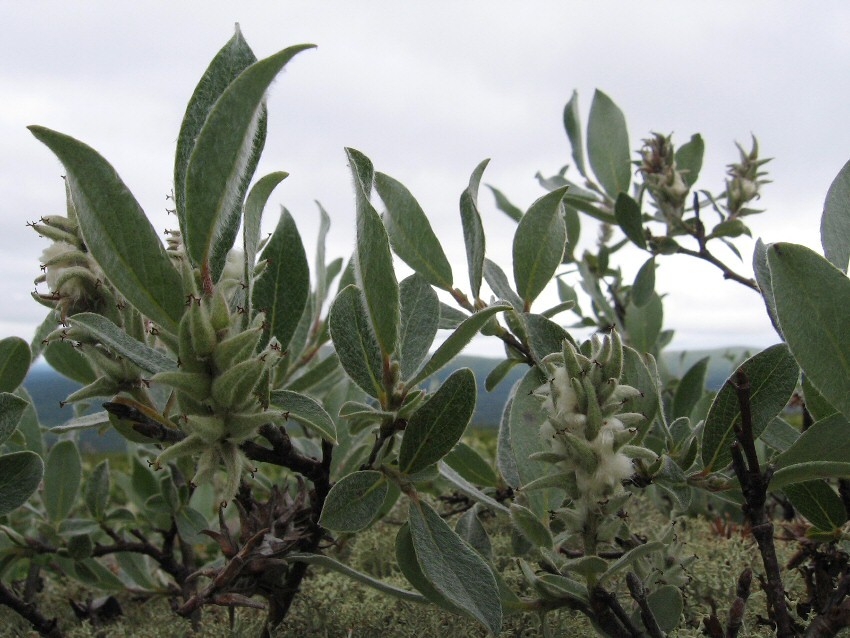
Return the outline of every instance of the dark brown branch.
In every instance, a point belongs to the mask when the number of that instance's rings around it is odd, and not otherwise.
[[[730,608],[726,628],[725,638],[736,638],[742,626],[744,617],[745,607],[751,591],[752,571],[750,568],[745,568],[739,576],[736,589],[736,597]]]
[[[495,335],[507,345],[515,350],[524,357],[525,362],[530,366],[536,365],[529,349],[524,345],[510,332],[502,328],[499,333]],[[460,290],[454,288],[449,291],[452,296],[459,305],[470,313],[477,312],[476,308]]]
[[[631,621],[631,620],[619,604],[614,594],[596,586],[591,592],[589,616],[610,638],[641,638],[641,634]]]
[[[747,462],[749,471],[760,475],[761,471],[757,454],[753,432],[752,413],[750,399],[750,384],[746,374],[742,370],[738,370],[735,375],[734,387],[736,391],[741,414],[740,428],[736,428],[736,437],[742,446]]]
[[[760,289],[754,280],[743,276],[735,272],[710,252],[707,246],[704,224],[700,218],[700,207],[697,193],[695,191],[693,200],[695,219],[694,227],[684,223],[679,224],[685,231],[697,241],[699,247],[696,251],[679,246],[677,248],[676,253],[694,257],[710,263],[720,269],[725,279],[733,280],[755,291],[760,293]]]
[[[649,605],[645,589],[643,584],[640,579],[635,573],[630,571],[626,576],[627,585],[632,598],[635,600],[640,610],[641,619],[647,631],[652,638],[665,638],[665,634],[661,629]]]
[[[318,523],[327,495],[331,488],[330,479],[330,472],[334,445],[322,439],[322,460],[320,464],[320,474],[312,479],[314,486],[311,496],[311,505],[312,509],[311,518],[313,525],[309,536],[299,550],[314,553],[319,548],[319,544],[326,531]],[[284,595],[270,599],[267,620],[261,638],[271,638],[273,630],[282,622],[289,610],[308,568],[308,563],[296,562],[290,568],[284,586]]]
[[[25,602],[21,599],[10,589],[0,582],[0,604],[8,607],[29,622],[36,631],[42,636],[50,638],[62,638],[63,632],[58,628],[57,619],[48,619],[39,612],[37,608],[33,603]]]
[[[741,424],[735,428],[736,440],[731,447],[733,468],[740,484],[745,501],[742,507],[743,513],[750,523],[752,532],[760,551],[766,576],[765,590],[772,618],[777,627],[777,638],[792,638],[797,635],[794,629],[785,598],[785,593],[773,538],[773,525],[766,511],[767,489],[772,473],[770,465],[763,474],[759,466],[753,436],[748,378],[740,370],[736,375],[736,386],[741,414]]]
[[[720,260],[703,245],[699,250],[693,250],[680,246],[676,249],[676,253],[690,256],[710,263],[720,269],[724,278],[735,281],[755,291],[761,293],[757,284],[753,279],[745,277],[735,272]]]
[[[261,425],[258,431],[272,446],[271,450],[253,441],[244,441],[240,447],[249,459],[284,467],[301,474],[311,480],[321,475],[321,462],[303,455],[294,448],[288,435],[284,429],[271,423]],[[187,436],[182,431],[170,428],[139,413],[132,415],[134,421],[132,426],[135,431],[149,438],[166,443],[176,443]],[[104,403],[103,407],[114,414],[117,409],[121,411],[122,419],[127,417],[122,404]]]

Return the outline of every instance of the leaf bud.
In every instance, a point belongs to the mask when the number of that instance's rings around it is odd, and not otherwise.
[[[225,435],[225,425],[222,417],[215,415],[188,415],[184,430],[198,436],[209,444],[215,443],[223,439]]]
[[[225,411],[230,409],[251,399],[251,395],[260,378],[265,370],[266,364],[259,358],[252,358],[233,367],[217,377],[212,383],[212,397],[215,404]]]
[[[259,328],[249,328],[230,337],[218,343],[213,354],[213,362],[217,371],[221,373],[251,357],[262,335],[262,330]]]
[[[210,319],[213,327],[216,332],[224,330],[230,326],[230,312],[227,300],[219,287],[213,294],[210,311]]]
[[[83,245],[81,240],[76,235],[56,227],[42,224],[33,224],[31,227],[40,235],[48,238],[56,242],[61,242],[69,244],[78,249],[82,249]]]
[[[208,356],[213,353],[217,343],[217,339],[215,331],[207,311],[205,305],[195,303],[191,303],[188,311],[191,333],[192,346],[196,355],[202,358]]]
[[[78,224],[76,221],[64,216],[56,215],[46,215],[41,217],[39,221],[43,224],[59,229],[76,236],[78,233]]]
[[[212,381],[209,375],[203,372],[191,372],[182,370],[166,371],[160,372],[152,376],[150,380],[155,383],[161,383],[169,386],[178,391],[178,393],[183,393],[198,401],[205,401],[210,397],[212,385]]]

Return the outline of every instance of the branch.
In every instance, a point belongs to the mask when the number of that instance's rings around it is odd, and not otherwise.
[[[630,571],[626,576],[627,585],[632,598],[635,600],[640,610],[641,619],[651,638],[665,638],[665,634],[661,629],[650,607],[648,602],[645,588],[639,577],[635,573]]]
[[[772,466],[762,473],[758,462],[753,435],[750,400],[749,382],[744,372],[740,371],[736,375],[735,383],[741,412],[741,424],[735,427],[736,440],[731,447],[733,467],[740,484],[745,501],[742,510],[751,525],[751,531],[758,544],[767,580],[765,590],[772,617],[777,627],[777,638],[792,638],[796,636],[785,598],[785,592],[773,538],[773,525],[766,512],[767,489],[772,473]]]
[[[535,362],[529,349],[523,344],[510,332],[506,330],[499,324],[500,331],[495,336],[502,340],[505,344],[511,347],[524,357],[526,363],[530,366],[534,366]],[[449,291],[452,296],[459,305],[470,313],[474,313],[478,310],[459,289],[454,288]]]
[[[62,638],[63,634],[58,627],[56,617],[49,620],[40,613],[34,604],[25,602],[16,596],[13,591],[0,582],[0,605],[5,605],[27,620],[40,635],[50,638]]]
[[[724,278],[735,281],[759,293],[761,292],[757,284],[753,279],[742,276],[734,271],[721,261],[703,245],[696,251],[679,246],[676,251],[676,253],[690,256],[710,263],[720,269]]]

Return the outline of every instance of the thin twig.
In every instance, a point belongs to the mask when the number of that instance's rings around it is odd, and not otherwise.
[[[635,600],[640,610],[641,619],[651,638],[666,638],[664,633],[661,629],[649,605],[644,585],[636,574],[630,571],[626,576],[627,585],[632,598]]]
[[[757,543],[761,554],[766,577],[765,591],[773,619],[777,627],[777,638],[792,638],[796,636],[785,598],[785,592],[773,538],[773,525],[766,512],[767,490],[772,473],[771,465],[763,474],[759,466],[753,435],[750,400],[749,382],[744,372],[740,371],[736,375],[735,384],[741,412],[741,424],[735,428],[736,441],[731,446],[733,468],[740,484],[745,501],[742,507],[743,512],[751,524],[751,532]]]
[[[17,596],[0,581],[0,604],[8,607],[29,622],[36,631],[42,636],[49,638],[62,638],[63,632],[58,628],[57,619],[48,619],[38,611],[37,607],[33,603],[25,602]]]

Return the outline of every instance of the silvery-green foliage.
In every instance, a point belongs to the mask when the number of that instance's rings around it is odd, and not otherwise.
[[[26,413],[33,410],[30,401],[24,390],[17,391],[29,368],[30,360],[30,349],[22,339],[15,337],[8,337],[0,341],[0,447],[19,433],[19,428],[25,420],[31,417]],[[8,514],[25,503],[37,488],[42,478],[44,463],[37,452],[27,448],[35,447],[40,452],[42,445],[32,445],[36,438],[40,444],[41,436],[36,418],[35,431],[30,433],[29,442],[25,438],[23,449],[0,454],[0,516]]]
[[[281,70],[310,45],[295,46],[258,61],[238,30],[209,65],[189,102],[178,140],[173,195],[178,226],[163,244],[136,200],[108,161],[79,140],[41,126],[30,129],[65,166],[66,211],[31,224],[47,241],[34,298],[50,310],[30,349],[19,339],[0,340],[0,471],[0,514],[11,516],[0,553],[4,566],[50,554],[49,567],[105,591],[131,587],[151,595],[180,590],[196,568],[227,570],[188,551],[211,537],[235,570],[248,563],[292,575],[298,563],[332,569],[403,600],[426,601],[477,620],[495,635],[509,612],[579,609],[607,636],[675,631],[681,616],[689,555],[670,527],[645,540],[631,534],[628,503],[646,487],[666,512],[694,511],[703,503],[694,490],[718,491],[731,503],[743,499],[729,464],[742,416],[738,379],[748,379],[751,430],[775,470],[769,481],[811,522],[810,539],[829,542],[842,537],[846,514],[829,480],[850,476],[850,448],[842,443],[850,418],[845,307],[849,307],[846,166],[827,195],[822,227],[825,258],[796,244],[757,244],[752,281],[711,253],[719,244],[741,257],[731,239],[750,233],[745,221],[767,181],[756,141],[731,164],[720,195],[698,187],[705,147],[698,133],[677,148],[671,135],[651,134],[633,156],[625,116],[611,98],[597,90],[584,128],[576,93],[565,107],[564,123],[574,166],[537,179],[546,192],[524,211],[492,186],[496,206],[517,222],[507,266],[488,254],[479,188],[489,160],[481,161],[460,185],[459,211],[468,277],[456,276],[437,233],[412,192],[356,149],[345,149],[353,177],[356,243],[351,260],[326,262],[325,241],[331,220],[323,208],[313,271],[297,227],[298,214],[283,208],[271,237],[261,240],[261,215],[286,172],[277,171],[252,182],[266,136],[265,92]],[[698,361],[677,379],[660,356],[674,334],[664,326],[664,301],[655,273],[674,255],[706,260],[727,278],[758,291],[783,342],[743,360],[716,395],[705,388],[708,360]],[[479,333],[497,342],[504,355],[483,383],[491,391],[516,367],[526,368],[503,410],[495,462],[463,440],[475,409],[478,382],[467,368],[436,377]],[[401,498],[408,515],[395,542],[397,564],[415,592],[386,584],[318,551],[324,535],[357,533],[385,516]],[[84,384],[66,400],[78,404],[106,400],[103,411],[72,419],[55,429],[61,438],[45,455],[38,419],[18,385],[39,352],[59,371]],[[114,428],[130,441],[128,473],[114,473],[106,460],[88,472],[73,437],[78,430]],[[511,523],[517,564],[529,586],[521,598],[506,585],[480,513],[487,510]],[[232,538],[223,515],[218,531],[208,529],[215,509],[254,489],[269,497],[250,513],[240,501],[241,538]],[[802,434],[780,416],[801,370],[814,424]],[[452,527],[425,496],[451,490],[474,504]],[[254,605],[240,590],[225,590],[198,602],[183,591],[182,612],[190,616],[194,604]],[[165,530],[163,554],[114,549],[153,530]],[[613,621],[606,606],[627,578],[634,598]],[[638,272],[624,273],[615,260],[626,246],[646,253]],[[600,223],[596,247],[578,253],[583,218]],[[18,523],[26,500],[41,513],[39,523]],[[572,329],[593,328],[597,334],[580,344]],[[541,308],[545,290],[557,290],[560,302]],[[398,278],[393,253],[415,272]],[[165,560],[181,544],[182,571]],[[98,558],[115,552],[117,575]],[[232,248],[240,224],[243,228],[242,251]]]

